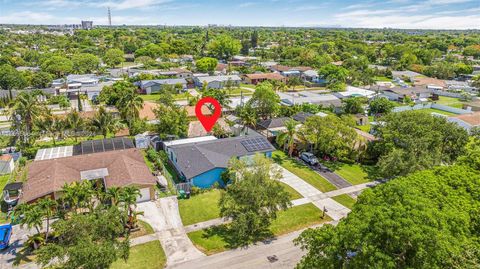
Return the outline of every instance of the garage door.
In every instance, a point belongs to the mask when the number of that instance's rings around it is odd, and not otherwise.
[[[150,199],[150,188],[144,188],[140,189],[141,198],[140,196],[137,200],[137,202],[142,202],[149,201]]]

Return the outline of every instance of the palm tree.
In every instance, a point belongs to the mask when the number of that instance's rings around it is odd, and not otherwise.
[[[257,116],[255,111],[250,105],[246,105],[246,106],[240,108],[239,112],[238,114],[243,126],[243,130],[244,129],[248,126],[255,128],[257,121]],[[246,133],[248,134],[248,128]]]
[[[40,235],[39,233],[29,236],[25,243],[26,246],[34,250],[36,250],[42,245],[45,243],[45,238]]]
[[[133,217],[134,208],[131,207],[136,204],[137,198],[141,197],[140,191],[137,187],[131,186],[127,186],[122,189],[121,196],[121,200],[124,204],[125,209],[128,213],[128,226],[130,227],[134,227],[135,223]]]
[[[47,133],[48,136],[52,138],[53,144],[55,147],[56,143],[56,138],[59,132],[59,129],[63,129],[62,124],[61,126],[60,120],[57,116],[53,115],[51,109],[47,108],[46,108],[44,112],[35,122],[35,126],[41,130]]]
[[[282,133],[277,136],[276,140],[277,144],[281,146],[285,149],[286,148],[288,148],[288,154],[291,158],[292,155],[295,143],[295,137],[297,132],[296,125],[297,127],[297,122],[293,120],[289,120],[285,122],[285,124],[287,131]]]
[[[44,199],[40,199],[37,203],[46,219],[46,227],[45,242],[49,241],[48,240],[49,231],[50,221],[54,213],[54,209],[56,208],[58,204],[55,200],[48,198],[42,198]]]
[[[273,90],[276,92],[280,91],[281,92],[285,91],[287,89],[287,85],[282,81],[276,80],[271,80],[270,82],[272,85]]]
[[[73,133],[73,134],[75,142],[77,142],[78,132],[83,131],[83,130],[85,126],[85,122],[76,109],[74,109],[67,115],[66,122],[67,128],[74,132]]]
[[[139,113],[143,106],[143,100],[133,89],[128,91],[122,96],[120,98],[118,102],[119,108],[122,118],[126,120],[126,121],[130,130],[133,124],[139,117]]]
[[[30,134],[33,128],[34,123],[43,112],[44,108],[37,99],[37,95],[30,93],[24,92],[17,96],[11,115],[12,122],[12,128],[15,128],[19,137],[24,144],[29,145],[32,140],[32,136]]]
[[[110,199],[113,206],[117,206],[120,201],[122,194],[122,189],[121,189],[117,187],[110,187],[109,189],[108,187],[106,194],[107,192],[107,198],[109,198]]]
[[[115,132],[119,126],[118,120],[114,118],[112,114],[107,111],[104,106],[100,106],[99,110],[96,112],[95,116],[91,121],[91,126],[94,131],[102,134],[104,138],[106,138],[108,134],[108,133]]]
[[[42,217],[43,219],[43,213],[40,207],[36,204],[22,204],[18,206],[16,210],[19,215],[23,216],[20,220],[20,224],[22,228],[26,225],[28,229],[35,228],[38,234],[40,233],[41,229],[43,226]]]

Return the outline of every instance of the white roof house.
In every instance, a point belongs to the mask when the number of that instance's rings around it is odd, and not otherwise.
[[[207,83],[209,89],[210,88],[214,88],[219,89],[224,87],[226,82],[229,81],[236,85],[237,84],[238,84],[243,80],[237,75],[219,75],[221,76],[216,76],[194,77],[195,83],[197,87],[201,87],[204,83]]]
[[[180,145],[185,144],[202,142],[207,141],[215,140],[218,139],[214,136],[201,136],[203,137],[198,137],[182,139],[175,140],[163,142],[166,148],[167,147],[168,147],[176,145]]]
[[[373,91],[360,88],[351,86],[347,86],[346,90],[342,92],[335,92],[334,95],[341,99],[345,98],[354,97],[365,97],[369,98],[374,96],[375,94],[375,92]]]

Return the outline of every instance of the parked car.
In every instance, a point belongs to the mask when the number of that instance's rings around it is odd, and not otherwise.
[[[300,156],[300,160],[301,159],[308,164],[313,166],[314,165],[318,164],[318,160],[315,156],[315,155],[309,152],[302,152]]]

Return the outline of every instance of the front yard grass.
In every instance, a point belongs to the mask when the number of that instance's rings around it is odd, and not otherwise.
[[[11,218],[7,218],[7,214],[8,206],[3,200],[3,194],[0,194],[0,198],[2,198],[0,201],[1,205],[0,218],[0,224],[9,223],[10,219]],[[4,192],[3,191],[3,189],[8,182],[11,176],[11,174],[0,175],[0,191]]]
[[[327,192],[330,191],[338,189],[332,184],[320,175],[307,166],[301,163],[296,160],[289,157],[283,152],[279,150],[275,150],[272,155],[272,158],[275,162],[291,172],[299,177],[319,190],[323,192]]]
[[[130,248],[130,254],[126,263],[123,259],[116,260],[111,266],[110,269],[125,269],[129,268],[144,269],[153,269],[164,268],[166,263],[166,256],[163,250],[159,241],[152,241],[150,242],[134,246]]]
[[[356,200],[347,194],[341,194],[341,195],[333,197],[332,198],[332,199],[350,209],[352,209],[353,206],[356,202]]]
[[[373,166],[357,164],[357,163],[352,164],[348,164],[339,162],[331,163],[333,162],[321,162],[326,166],[353,185],[355,185],[369,182],[376,179],[379,179],[379,177],[376,173],[376,168]]]
[[[185,226],[209,220],[214,219],[220,217],[219,202],[222,190],[214,189],[209,191],[191,196],[189,199],[181,199],[178,201],[180,214],[182,221]]]
[[[130,239],[146,235],[155,233],[154,229],[152,228],[150,224],[141,220],[137,220],[139,228],[141,228],[137,231],[133,232],[130,233]]]
[[[277,236],[325,222],[331,221],[331,218],[327,215],[322,219],[323,212],[311,203],[302,205],[293,207],[279,213],[276,220],[273,221],[270,226],[270,230],[273,236]],[[196,247],[207,255],[211,255],[220,252],[233,248],[235,245],[234,239],[230,237],[230,233],[225,225],[222,225],[189,233],[187,234]]]

